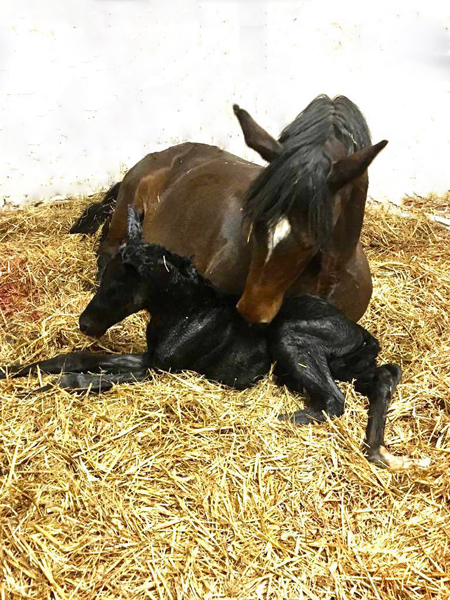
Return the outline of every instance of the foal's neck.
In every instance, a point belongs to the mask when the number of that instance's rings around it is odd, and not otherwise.
[[[196,277],[185,277],[178,274],[174,281],[163,289],[159,288],[157,298],[150,298],[145,308],[152,314],[159,316],[164,319],[175,320],[196,314],[222,305],[223,301],[220,295],[208,281],[199,275]]]

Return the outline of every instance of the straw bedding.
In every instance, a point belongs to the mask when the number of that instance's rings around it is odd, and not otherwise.
[[[375,295],[363,322],[383,342],[383,360],[401,363],[404,374],[388,417],[387,442],[393,453],[432,459],[429,469],[394,474],[368,464],[360,451],[367,417],[365,400],[346,387],[347,409],[344,417],[318,426],[298,427],[277,421],[276,415],[298,406],[299,399],[276,387],[269,377],[250,390],[238,393],[189,374],[155,373],[151,382],[119,386],[101,396],[77,397],[55,388],[43,395],[34,391],[40,384],[36,378],[0,382],[0,598],[79,599],[262,599],[379,600],[450,599],[450,400],[449,271],[450,231],[424,217],[434,206],[445,214],[448,198],[409,199],[407,219],[372,205],[368,209],[363,238],[374,273]],[[73,202],[0,213],[0,364],[35,360],[66,351],[86,349],[128,352],[143,349],[145,316],[137,314],[111,329],[101,341],[88,340],[77,330],[77,317],[89,300],[95,271],[94,240],[65,234],[85,202]]]

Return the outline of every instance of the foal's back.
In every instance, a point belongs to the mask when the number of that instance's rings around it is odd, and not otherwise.
[[[149,351],[154,346],[154,352],[151,357],[152,366],[165,370],[191,370],[199,373],[211,380],[217,381],[238,389],[247,389],[270,370],[271,362],[264,331],[247,323],[235,309],[235,298],[229,300],[218,297],[217,301],[184,314],[165,316],[160,319],[153,317],[149,324],[147,334]],[[153,340],[158,342],[153,346]]]
[[[287,347],[294,352],[294,348],[310,347],[312,353],[318,349],[327,356],[327,360],[346,355],[364,343],[365,332],[363,328],[346,317],[341,311],[325,300],[316,296],[308,295],[303,295],[298,297],[287,299],[283,304],[277,316],[268,328],[267,333],[271,352],[276,354],[275,346],[280,344]]]
[[[235,308],[235,298],[220,295],[209,297],[209,290],[205,287],[205,304],[197,297],[198,306],[175,314],[153,317],[148,330],[148,348],[155,348],[151,360],[153,366],[165,370],[193,370],[211,379],[239,389],[247,388],[269,372],[272,362],[277,363],[277,372],[286,368],[289,375],[298,369],[299,361],[311,370],[316,370],[317,358],[321,359],[321,376],[327,376],[331,382],[329,361],[355,351],[365,343],[362,328],[349,320],[338,310],[322,299],[307,295],[287,300],[272,323],[265,329],[247,323]],[[314,362],[309,361],[309,355],[314,356]],[[199,281],[199,290],[205,284]],[[300,386],[293,386],[300,390]]]

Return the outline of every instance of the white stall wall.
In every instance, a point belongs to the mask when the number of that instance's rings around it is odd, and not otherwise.
[[[248,109],[259,122],[276,136],[318,93],[345,94],[359,105],[367,117],[375,142],[386,137],[391,142],[371,168],[371,196],[396,200],[406,194],[443,193],[450,187],[450,100],[449,11],[447,1],[361,2],[346,0],[81,0],[2,0],[0,27],[0,204],[18,204],[59,195],[90,193],[110,184],[145,154],[185,140],[217,144],[244,157],[257,160],[257,155],[246,148],[231,107],[234,101]]]

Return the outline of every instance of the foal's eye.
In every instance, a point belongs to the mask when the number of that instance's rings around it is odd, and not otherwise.
[[[130,277],[135,278],[139,277],[139,272],[137,268],[133,265],[129,263],[128,263],[124,265],[125,270],[125,274]]]

